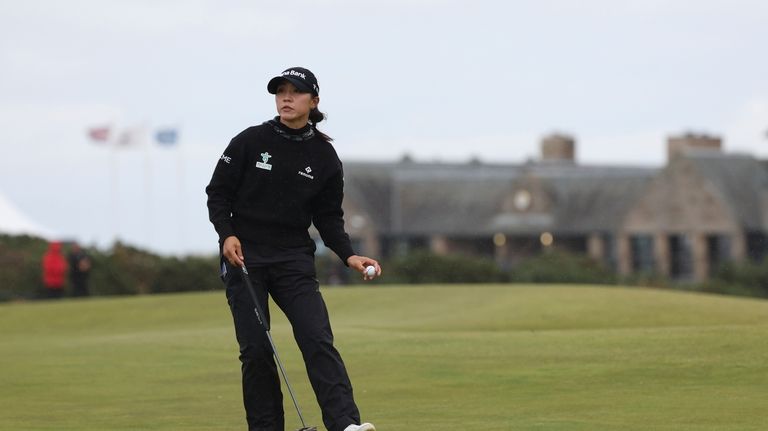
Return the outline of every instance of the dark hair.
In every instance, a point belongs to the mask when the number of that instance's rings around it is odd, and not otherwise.
[[[326,115],[317,108],[314,108],[310,110],[309,119],[311,122],[316,134],[322,139],[330,143],[334,140],[329,136],[317,129],[317,124],[325,119]]]

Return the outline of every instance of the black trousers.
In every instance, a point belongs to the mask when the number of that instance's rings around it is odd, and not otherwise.
[[[343,431],[350,423],[358,424],[360,419],[349,378],[340,354],[333,345],[333,336],[326,306],[319,290],[319,283],[315,277],[314,258],[312,254],[298,253],[291,260],[254,266],[248,265],[248,270],[261,306],[269,322],[268,294],[286,315],[292,326],[295,339],[302,353],[309,379],[321,409],[324,424],[329,431]],[[243,397],[249,431],[284,431],[284,421],[283,400],[278,372],[265,331],[257,320],[252,299],[242,280],[241,271],[227,263],[222,277],[225,283],[228,302],[233,316],[236,335],[240,350]]]
[[[88,281],[88,276],[84,274],[77,274],[72,274],[70,279],[72,286],[72,296],[77,297],[89,296]]]

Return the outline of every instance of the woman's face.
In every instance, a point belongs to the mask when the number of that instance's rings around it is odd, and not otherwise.
[[[275,98],[277,110],[282,122],[292,128],[302,128],[308,121],[310,111],[318,105],[320,98],[309,93],[300,92],[291,82],[285,81],[279,85],[275,94]]]

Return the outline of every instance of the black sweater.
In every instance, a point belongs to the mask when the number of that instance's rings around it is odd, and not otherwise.
[[[342,165],[332,145],[315,134],[309,125],[302,129],[290,129],[278,121],[272,120],[261,125],[248,128],[233,138],[218,162],[206,191],[208,199],[209,218],[217,232],[221,244],[229,236],[234,235],[243,240],[258,244],[292,247],[302,247],[312,243],[307,230],[313,222],[324,243],[336,253],[346,265],[347,257],[354,254],[349,237],[344,229],[343,211],[341,207],[343,196],[343,174]]]

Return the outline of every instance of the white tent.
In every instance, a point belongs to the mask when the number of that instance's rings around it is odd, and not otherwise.
[[[17,208],[0,192],[0,233],[15,235],[25,234],[50,239],[55,236],[51,230],[40,225],[30,220]]]

